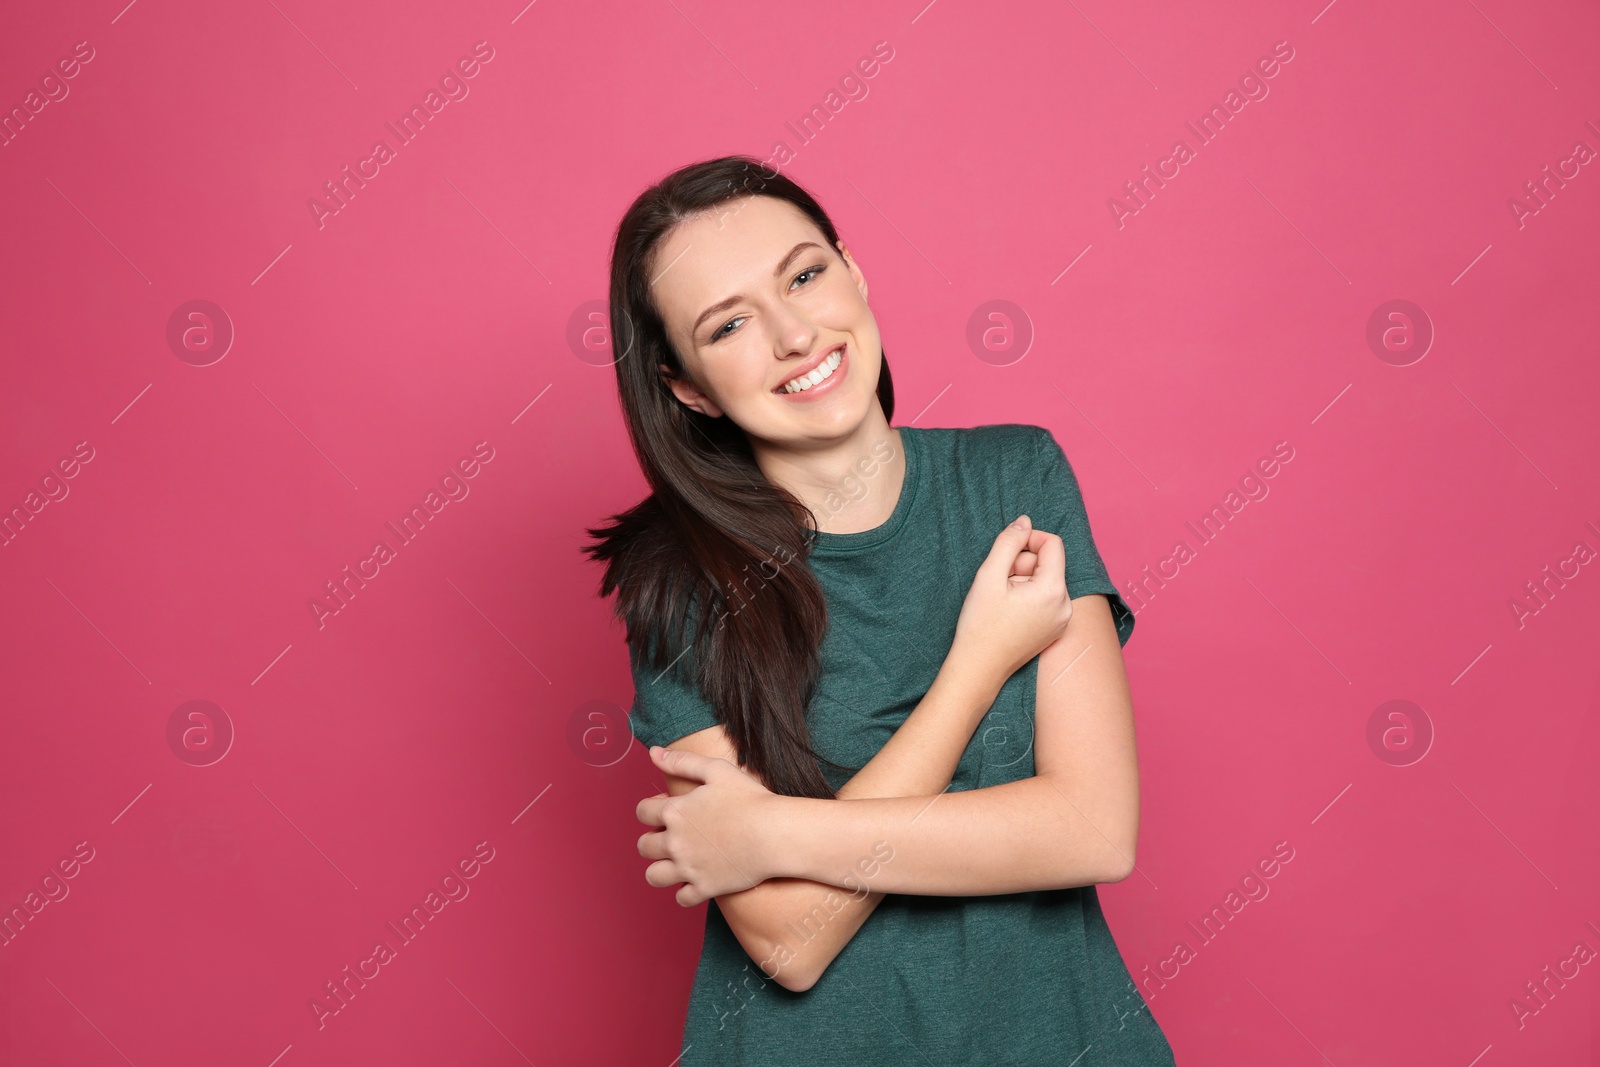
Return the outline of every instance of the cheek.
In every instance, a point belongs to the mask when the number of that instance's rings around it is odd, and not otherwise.
[[[718,354],[715,360],[707,363],[710,390],[714,395],[729,399],[752,396],[767,392],[769,382],[776,376],[770,365],[772,361],[769,348],[757,342],[750,342],[735,348],[731,346]]]

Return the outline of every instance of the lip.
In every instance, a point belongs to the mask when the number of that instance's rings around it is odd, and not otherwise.
[[[787,376],[772,392],[781,397],[802,398],[820,390],[826,390],[836,378],[841,377],[848,358],[848,346],[845,341],[825,349],[809,359],[793,373]],[[784,387],[791,381],[810,373],[823,364],[836,351],[841,352],[841,364],[826,381],[798,393],[790,393]]]

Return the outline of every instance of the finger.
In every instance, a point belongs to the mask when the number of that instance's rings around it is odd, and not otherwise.
[[[664,813],[672,798],[656,796],[640,801],[636,808],[636,818],[642,823],[653,826],[665,827]]]
[[[1065,586],[1065,554],[1063,544],[1059,536],[1050,533],[1038,551],[1038,562],[1034,569],[1033,580],[1052,585],[1058,582]]]
[[[670,853],[666,844],[666,834],[662,831],[651,831],[640,836],[638,840],[638,852],[642,857],[655,860],[670,859]]]
[[[686,908],[695,906],[707,899],[690,884],[685,884],[676,894],[676,898],[679,904]]]
[[[1018,556],[1012,570],[1012,574],[1031,575],[1036,567],[1037,563],[1037,554],[1040,548],[1051,535],[1045,531],[1033,528],[1030,523],[1027,545]]]
[[[680,777],[705,782],[712,771],[710,766],[715,760],[690,751],[669,749],[654,745],[650,751],[651,759],[663,772]]]
[[[663,888],[683,882],[683,878],[679,876],[672,861],[668,860],[658,860],[646,866],[645,875],[645,881],[652,887]]]
[[[980,572],[987,569],[1007,574],[1011,573],[1013,564],[1020,552],[1027,547],[1031,529],[1027,517],[1023,516],[1015,523],[1008,526],[997,535],[991,549],[980,568]]]

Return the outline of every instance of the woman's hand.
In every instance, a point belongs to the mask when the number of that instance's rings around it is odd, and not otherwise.
[[[1065,581],[1065,551],[1059,536],[1033,529],[1026,515],[998,535],[988,557],[980,567],[962,607],[950,656],[963,658],[972,668],[988,672],[1000,684],[1065,633],[1073,609]]]
[[[639,802],[636,814],[640,822],[663,829],[642,834],[637,843],[640,855],[657,861],[646,868],[646,882],[658,888],[684,882],[675,899],[688,908],[722,894],[750,888],[775,875],[768,858],[770,846],[763,838],[780,799],[753,777],[728,760],[653,746],[650,753],[653,764],[664,773],[705,783],[677,796],[658,794]]]

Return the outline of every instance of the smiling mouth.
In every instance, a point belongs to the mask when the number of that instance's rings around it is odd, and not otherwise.
[[[812,387],[828,380],[836,373],[844,358],[846,343],[841,343],[830,350],[818,363],[805,373],[798,374],[772,391],[777,395],[787,395],[804,392]]]

